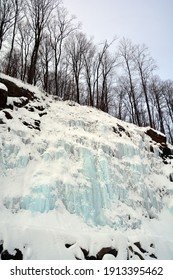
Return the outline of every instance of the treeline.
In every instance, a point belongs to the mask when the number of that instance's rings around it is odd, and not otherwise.
[[[0,50],[1,56],[0,71],[29,83],[40,86],[43,90],[64,100],[73,100],[79,103],[95,107],[111,114],[120,119],[142,126],[150,126],[166,134],[170,142],[173,143],[173,80],[162,81],[156,74],[157,66],[145,45],[135,45],[129,40],[124,38],[119,41],[115,38],[110,42],[106,41],[97,45],[82,32],[80,24],[76,21],[75,17],[70,16],[60,0],[0,0]]]

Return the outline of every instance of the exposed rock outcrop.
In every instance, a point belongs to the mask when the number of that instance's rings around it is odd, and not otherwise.
[[[7,103],[7,99],[8,97],[19,98],[13,102],[14,106],[18,107],[22,107],[26,105],[29,101],[34,99],[34,93],[25,88],[21,87],[17,85],[13,82],[7,78],[3,77],[0,76],[0,84],[4,85],[1,87],[0,88],[0,109],[10,108],[13,109],[11,105],[8,106]],[[7,90],[3,89],[6,88]]]
[[[162,134],[159,133],[151,128],[149,129],[145,132],[149,137],[150,135],[151,139],[157,143],[162,144],[160,145],[166,144],[166,136]]]
[[[106,248],[102,248],[97,254],[97,258],[98,260],[102,260],[104,255],[106,254],[110,254],[114,256],[116,259],[118,252],[115,248],[109,247],[104,247]]]
[[[168,163],[166,159],[169,158],[173,158],[173,152],[169,147],[167,143],[167,140],[165,135],[160,133],[159,133],[153,129],[151,128],[149,129],[145,132],[155,143],[159,144],[160,149],[161,153],[160,151],[160,155],[163,159],[163,161],[166,165]],[[151,150],[149,151],[154,152],[153,146],[151,144],[150,149]]]
[[[0,254],[1,260],[21,260],[23,259],[23,255],[21,251],[20,250],[15,248],[14,250],[14,254],[10,254],[7,250],[4,250],[3,245],[3,241],[0,241]]]
[[[8,91],[8,96],[11,97],[25,97],[29,100],[32,100],[34,98],[34,94],[27,89],[17,86],[16,84],[9,80],[4,78],[0,77],[0,83],[4,84],[7,87]]]
[[[4,109],[6,107],[7,101],[7,91],[2,88],[1,87],[0,85],[0,110]]]
[[[15,254],[13,255],[11,254],[6,250],[1,253],[1,260],[21,260],[23,259],[23,255],[21,251],[18,249],[13,250],[15,251]]]

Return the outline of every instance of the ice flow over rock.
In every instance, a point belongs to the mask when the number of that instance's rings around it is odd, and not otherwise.
[[[145,132],[149,128],[139,128],[131,124],[122,122],[96,109],[79,105],[70,101],[62,102],[46,96],[35,89],[35,98],[21,108],[15,107],[12,96],[7,101],[13,106],[0,111],[0,162],[0,211],[10,217],[20,217],[22,223],[25,216],[30,215],[30,227],[34,226],[33,220],[39,216],[43,219],[48,219],[49,215],[55,215],[53,220],[49,227],[55,228],[59,227],[66,232],[71,217],[76,219],[86,227],[102,231],[106,228],[112,232],[134,230],[142,230],[145,224],[153,221],[159,223],[160,216],[164,213],[171,215],[173,207],[172,195],[173,185],[171,178],[173,163],[171,155],[172,148],[169,144],[170,155],[167,160],[167,164],[163,164],[162,151],[159,143],[154,142]],[[4,230],[0,230],[0,240],[6,240]],[[11,119],[6,118],[5,110],[11,115]],[[62,220],[67,214],[69,219]],[[40,107],[43,112],[40,116]],[[41,221],[38,226],[42,227]]]

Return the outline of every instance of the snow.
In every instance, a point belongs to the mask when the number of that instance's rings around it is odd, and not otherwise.
[[[4,91],[8,91],[7,87],[3,84],[1,82],[0,84],[0,89],[3,89]]]
[[[143,253],[144,259],[151,259],[150,255],[154,252],[159,259],[173,259],[173,184],[169,178],[173,171],[173,160],[169,159],[169,164],[164,165],[159,154],[159,146],[155,143],[145,134],[146,128],[142,128],[117,120],[109,115],[90,107],[80,106],[76,103],[57,101],[41,92],[36,88],[9,77],[16,84],[33,92],[38,99],[30,102],[30,106],[46,106],[46,115],[40,117],[37,108],[32,113],[25,108],[15,108],[9,111],[13,118],[8,121],[1,112],[4,124],[0,126],[0,243],[3,239],[3,248],[12,253],[16,247],[24,253],[24,259],[85,259],[81,248],[87,250],[89,254],[95,256],[104,247],[116,248],[118,252],[116,259],[127,259],[127,248],[137,242],[141,243],[148,253]],[[40,130],[32,129],[24,125],[23,121],[34,125],[35,120],[40,120]],[[104,259],[114,259],[113,255],[105,254]],[[154,147],[154,153],[149,152],[151,143]],[[70,244],[70,248],[66,248],[65,244]],[[138,257],[134,254],[132,260]],[[154,248],[149,245],[154,244]],[[124,128],[123,132],[120,127]]]

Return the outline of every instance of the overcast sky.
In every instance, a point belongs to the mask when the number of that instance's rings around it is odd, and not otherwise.
[[[159,68],[157,72],[162,79],[173,79],[173,70],[172,72],[173,59],[173,0],[63,0],[65,6],[70,14],[76,15],[77,19],[82,23],[82,29],[89,37],[93,36],[95,43],[99,43],[107,39],[111,41],[115,35],[119,38],[125,37],[132,40],[133,43],[144,44],[149,48],[151,55],[156,61]]]

